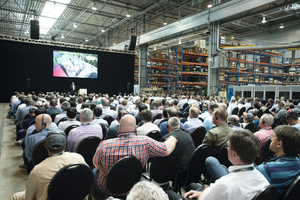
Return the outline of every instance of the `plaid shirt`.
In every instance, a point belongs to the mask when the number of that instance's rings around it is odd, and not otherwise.
[[[137,159],[141,161],[143,167],[145,166],[150,155],[155,156],[166,156],[167,150],[165,143],[156,141],[147,136],[137,136],[133,133],[124,133],[118,135],[118,138],[102,141],[99,145],[93,158],[93,163],[96,168],[99,169],[99,175],[97,181],[98,186],[103,193],[105,190],[105,179],[109,170],[117,161],[123,157],[134,155]]]

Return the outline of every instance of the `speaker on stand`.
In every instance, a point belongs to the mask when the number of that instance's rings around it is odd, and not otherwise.
[[[134,51],[136,44],[136,42],[137,36],[133,35],[130,37],[130,42],[128,50],[133,51]]]
[[[30,23],[30,38],[33,39],[39,39],[39,21],[37,20],[31,20]]]

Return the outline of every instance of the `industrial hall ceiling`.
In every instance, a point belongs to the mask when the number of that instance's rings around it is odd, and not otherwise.
[[[209,26],[210,20],[209,15],[211,10],[218,7],[246,5],[244,4],[250,1],[255,2],[266,2],[264,5],[254,8],[243,13],[238,13],[238,9],[224,19],[219,20],[221,27],[221,34],[230,37],[245,36],[251,33],[262,32],[271,33],[277,29],[282,25],[285,27],[299,25],[300,19],[300,1],[284,0],[271,1],[269,0],[230,0],[225,1],[217,0],[213,1],[205,0],[0,0],[0,35],[23,38],[30,38],[30,20],[39,20],[40,31],[39,40],[53,41],[102,47],[110,47],[123,41],[128,40],[131,34],[135,34],[139,36],[155,30],[162,29],[174,23],[188,18],[194,15],[204,12],[208,13],[207,23],[198,28],[188,32],[183,32],[172,37],[174,38],[161,36],[165,41],[169,41],[169,45],[175,44],[176,37],[180,37],[187,42],[206,37],[205,32]],[[156,41],[152,41],[147,44],[154,44]],[[207,8],[209,4],[213,4],[211,8]]]

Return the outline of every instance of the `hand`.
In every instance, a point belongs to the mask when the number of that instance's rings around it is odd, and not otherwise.
[[[186,193],[185,193],[184,197],[187,198],[191,199],[194,198],[199,198],[197,197],[201,196],[202,192],[192,190],[190,191]]]

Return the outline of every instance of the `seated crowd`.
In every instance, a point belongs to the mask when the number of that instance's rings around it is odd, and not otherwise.
[[[16,125],[16,140],[15,145],[22,147],[24,162],[18,167],[26,169],[29,175],[25,191],[13,194],[11,200],[28,199],[47,199],[47,190],[52,177],[64,166],[74,163],[80,163],[87,164],[84,157],[76,152],[80,143],[86,138],[95,137],[99,138],[100,142],[93,156],[92,162],[94,166],[92,170],[95,178],[93,192],[100,197],[105,197],[105,181],[111,167],[120,159],[126,156],[134,156],[139,160],[145,171],[149,158],[169,156],[176,149],[180,156],[180,164],[178,173],[171,180],[174,186],[164,191],[154,184],[142,181],[134,185],[130,193],[114,194],[110,192],[108,196],[127,196],[127,199],[202,199],[250,199],[261,189],[266,186],[271,185],[276,188],[280,199],[294,180],[300,175],[300,108],[294,104],[292,100],[285,101],[284,97],[274,99],[263,100],[256,98],[231,98],[229,104],[224,98],[216,96],[155,95],[119,94],[120,95],[96,94],[82,95],[54,92],[35,94],[34,92],[27,94],[16,92],[10,99],[10,110],[7,118],[13,118]],[[191,158],[198,148],[200,144],[207,144],[211,150],[211,155],[207,157],[203,166],[209,173],[202,178],[193,176],[190,180],[198,180],[197,183],[185,181],[190,179],[189,167]],[[43,141],[49,156],[45,160],[34,166],[32,156],[35,146]],[[226,148],[227,155],[222,155],[231,163],[227,169],[220,159],[221,151]],[[183,196],[176,192],[185,182],[187,191]],[[263,153],[267,148],[275,155],[271,159],[264,157]],[[149,133],[157,134],[155,140]],[[204,132],[198,132],[201,127]]]

